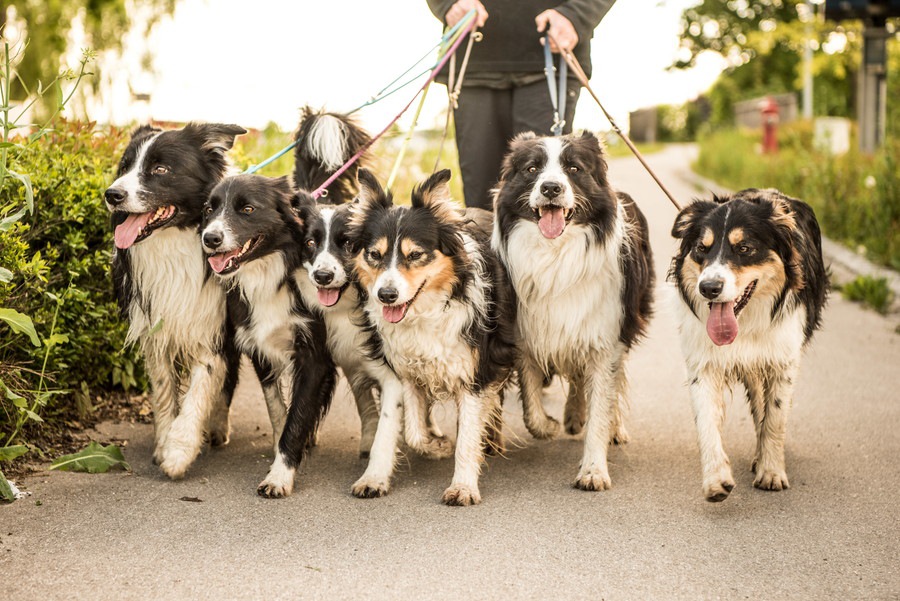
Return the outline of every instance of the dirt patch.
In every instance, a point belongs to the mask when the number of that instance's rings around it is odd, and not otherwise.
[[[129,423],[152,423],[152,412],[147,395],[135,395],[119,394],[106,397],[95,397],[92,401],[92,407],[81,417],[48,419],[42,424],[30,424],[23,429],[21,439],[27,441],[32,450],[28,453],[14,460],[3,463],[2,470],[7,479],[15,480],[45,468],[48,463],[59,456],[76,452],[85,447],[92,440],[126,446],[128,441],[100,435],[92,428],[102,422]]]

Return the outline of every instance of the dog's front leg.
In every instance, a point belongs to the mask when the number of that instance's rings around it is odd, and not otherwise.
[[[454,475],[450,487],[445,490],[442,499],[445,504],[453,506],[466,506],[481,503],[481,498],[478,483],[481,462],[483,457],[483,438],[486,424],[488,405],[480,397],[469,391],[464,391],[460,397],[458,415],[458,429],[456,446]]]
[[[764,414],[758,429],[758,452],[755,467],[756,475],[753,486],[762,489],[776,491],[789,488],[789,482],[786,474],[784,454],[784,446],[788,416],[791,407],[794,383],[798,370],[796,365],[791,365],[783,370],[774,370],[766,380]]]
[[[151,388],[150,402],[154,418],[154,442],[153,463],[159,465],[163,462],[165,441],[167,437],[177,413],[178,378],[170,361],[160,360],[157,353],[145,349],[145,363],[150,380]]]
[[[220,394],[226,368],[224,359],[219,356],[210,356],[191,369],[189,387],[185,395],[180,412],[174,421],[165,442],[160,466],[169,477],[176,479],[183,477],[189,467],[199,454],[203,441],[204,429],[208,422],[216,395]]]
[[[370,453],[379,423],[379,409],[375,399],[374,388],[377,384],[370,376],[360,369],[345,370],[345,375],[350,386],[357,408],[361,424],[361,429],[359,451],[360,458],[369,458]]]
[[[404,423],[404,434],[406,442],[410,447],[426,457],[432,459],[442,459],[453,455],[453,445],[444,435],[436,436],[429,424],[429,413],[424,395],[413,384],[403,381]]]
[[[381,409],[376,431],[371,447],[370,461],[364,474],[351,488],[352,495],[362,498],[371,498],[383,496],[388,492],[393,471],[404,412],[403,385],[394,373],[385,366],[380,370],[379,381],[381,392]]]
[[[721,376],[705,372],[691,374],[690,393],[697,430],[703,477],[703,493],[708,501],[719,502],[726,499],[735,485],[729,459],[724,450],[721,435],[721,428],[724,418],[723,382]]]
[[[611,480],[608,472],[607,457],[612,421],[617,399],[617,393],[613,368],[607,358],[594,358],[582,377],[587,403],[588,414],[585,429],[584,451],[580,469],[573,486],[582,490],[595,491],[608,490],[611,486]]]

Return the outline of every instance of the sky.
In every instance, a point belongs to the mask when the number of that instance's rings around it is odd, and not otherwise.
[[[227,122],[260,128],[273,121],[288,131],[296,126],[301,105],[307,105],[345,112],[359,106],[433,47],[441,36],[441,26],[428,9],[424,0],[332,0],[328,2],[269,0],[180,0],[173,15],[163,18],[147,38],[138,26],[126,38],[122,57],[107,57],[106,73],[111,77],[100,94],[101,102],[91,105],[90,116],[100,121],[126,125],[142,120]],[[697,69],[687,72],[665,70],[676,58],[680,12],[697,0],[618,0],[595,32],[592,44],[593,88],[619,125],[626,130],[629,111],[659,104],[678,104],[695,97],[710,87],[723,66],[717,57],[704,57]],[[378,131],[409,101],[417,86],[411,86],[390,99],[362,110],[357,115],[368,129]],[[579,100],[574,126],[597,131],[610,129],[607,120],[585,92]],[[436,126],[447,101],[445,89],[441,85],[431,89],[421,120],[422,127]],[[140,67],[141,55],[149,48],[153,59],[152,75]],[[134,101],[131,92],[149,94],[149,101]],[[408,126],[413,110],[399,124]]]

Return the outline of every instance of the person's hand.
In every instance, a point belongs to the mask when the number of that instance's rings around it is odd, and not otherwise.
[[[475,9],[476,13],[475,19],[477,27],[483,27],[489,16],[485,8],[479,0],[458,0],[446,13],[445,18],[447,25],[452,27],[458,23],[470,10]]]
[[[561,52],[561,50],[572,51],[578,43],[579,39],[578,35],[573,25],[565,16],[553,9],[548,9],[539,14],[535,19],[537,27],[537,31],[542,33],[548,30],[551,37],[551,51],[555,53]],[[542,37],[541,44],[545,43]]]

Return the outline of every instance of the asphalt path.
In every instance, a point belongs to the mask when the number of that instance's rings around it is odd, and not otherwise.
[[[389,496],[365,501],[350,496],[350,487],[366,466],[357,456],[359,422],[346,385],[342,383],[311,458],[302,466],[293,496],[278,501],[259,498],[255,491],[271,460],[271,437],[261,392],[253,378],[244,378],[234,402],[232,442],[224,448],[205,450],[183,481],[171,482],[151,463],[151,426],[103,423],[99,435],[127,438],[126,456],[134,471],[96,475],[43,472],[22,482],[32,496],[0,509],[0,584],[5,599],[511,599],[895,599],[900,597],[900,524],[896,488],[900,475],[900,338],[892,321],[833,295],[820,330],[804,358],[788,427],[787,466],[792,488],[778,493],[754,490],[750,466],[754,445],[753,424],[740,388],[729,401],[724,437],[738,486],[723,504],[703,500],[696,437],[664,274],[675,244],[668,234],[676,211],[634,158],[611,160],[609,173],[615,186],[631,193],[648,216],[657,271],[656,310],[648,335],[629,360],[632,406],[627,425],[633,441],[610,451],[611,491],[585,492],[572,488],[582,450],[582,440],[569,436],[539,442],[526,434],[516,394],[508,395],[505,406],[506,455],[489,459],[481,479],[482,505],[465,508],[444,507],[439,500],[453,473],[452,460],[431,461],[407,452],[402,458]],[[647,159],[681,202],[702,194],[686,179],[691,147],[672,147]],[[563,385],[554,382],[551,415],[562,416]],[[439,417],[445,431],[454,432],[455,412],[448,406]]]

